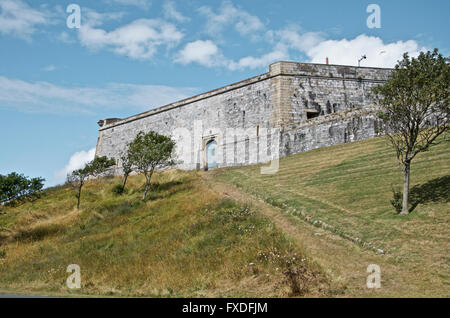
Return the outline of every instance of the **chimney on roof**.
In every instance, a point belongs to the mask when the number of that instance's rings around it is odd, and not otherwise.
[[[326,64],[328,65],[329,64],[329,60],[327,56],[326,58]]]

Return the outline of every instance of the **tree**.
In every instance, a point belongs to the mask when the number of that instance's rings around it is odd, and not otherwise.
[[[152,131],[145,133],[141,131],[129,145],[129,154],[131,162],[138,172],[143,173],[146,179],[145,189],[142,200],[145,200],[149,189],[152,176],[155,169],[160,167],[169,166],[174,164],[172,157],[175,146],[175,142],[171,138]]]
[[[133,170],[133,164],[130,157],[129,146],[128,144],[128,149],[121,155],[120,159],[122,163],[123,176],[122,191],[124,190],[126,185],[127,179],[129,175]]]
[[[100,175],[107,171],[107,169],[116,164],[114,158],[110,158],[110,159],[105,156],[100,157],[96,157],[91,161],[84,166],[86,167],[73,171],[68,177],[68,182],[72,183],[77,185],[77,195],[76,193],[77,201],[77,209],[79,209],[80,204],[81,194],[82,188],[86,180],[90,176],[96,177]]]
[[[77,184],[77,192],[76,196],[77,200],[77,209],[79,209],[81,196],[81,191],[85,181],[89,176],[90,172],[87,164],[84,168],[80,169],[74,171],[70,174],[67,177],[68,182],[72,184]]]
[[[449,99],[450,75],[449,57],[443,57],[436,48],[433,52],[422,53],[416,58],[410,58],[406,52],[402,60],[396,65],[391,78],[383,85],[375,87],[373,91],[376,103],[382,108],[379,115],[382,121],[382,129],[389,139],[396,152],[397,159],[402,168],[404,176],[402,204],[401,215],[410,213],[408,206],[411,163],[418,153],[426,151],[432,146],[438,143],[437,137],[449,131],[449,120],[450,116]]]
[[[43,187],[45,179],[40,177],[34,178],[29,178],[15,172],[13,172],[5,176],[0,174],[0,203],[11,203],[20,200],[34,198],[39,197]]]

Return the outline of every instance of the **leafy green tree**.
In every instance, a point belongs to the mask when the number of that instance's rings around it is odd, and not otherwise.
[[[43,187],[45,179],[40,177],[34,178],[29,178],[15,172],[13,172],[5,176],[0,174],[0,203],[12,203],[19,200],[30,199],[34,198],[39,197]]]
[[[379,116],[382,121],[382,129],[389,139],[396,152],[397,159],[402,168],[404,177],[401,215],[410,213],[408,207],[411,163],[418,153],[429,150],[430,147],[438,143],[438,137],[449,131],[450,125],[449,91],[450,85],[450,74],[449,57],[443,57],[436,48],[433,52],[422,53],[416,58],[411,58],[405,53],[402,60],[396,65],[391,78],[383,85],[378,86],[373,89],[375,100],[381,109]]]
[[[91,176],[96,177],[106,172],[111,166],[115,165],[115,160],[112,158],[108,158],[105,156],[100,157],[96,157],[91,161],[85,165],[85,167],[74,171],[70,174],[69,174],[67,178],[69,183],[76,184],[77,190],[77,195],[76,193],[77,201],[77,209],[79,209],[80,205],[81,194],[82,188],[86,180]]]
[[[149,189],[152,176],[155,169],[169,166],[174,164],[173,153],[175,147],[175,143],[171,138],[152,131],[145,133],[141,131],[129,145],[129,156],[132,164],[138,172],[144,174],[146,181],[145,188],[142,200],[145,200]]]

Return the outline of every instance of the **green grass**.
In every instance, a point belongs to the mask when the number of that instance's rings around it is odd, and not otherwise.
[[[121,180],[114,178],[89,181],[83,190],[80,212],[75,209],[75,190],[65,186],[46,190],[41,199],[12,208],[6,208],[6,214],[0,215],[1,232],[0,243],[0,290],[19,293],[62,295],[179,297],[194,296],[255,296],[288,296],[292,294],[292,282],[282,273],[291,268],[301,268],[303,272],[294,283],[302,286],[301,294],[318,295],[330,292],[327,279],[318,266],[306,256],[298,244],[289,239],[266,218],[261,215],[251,206],[245,205],[210,190],[201,181],[201,176],[195,172],[168,171],[155,176],[150,199],[145,202],[141,201],[143,177],[139,176],[130,177],[126,193],[120,196],[112,194],[112,187]],[[82,290],[69,290],[65,283],[68,276],[66,269],[69,264],[78,264],[81,269]],[[274,261],[260,256],[273,253],[281,256]],[[287,261],[295,257],[299,259],[308,258],[305,262]]]
[[[41,199],[14,207],[5,207],[0,215],[0,292],[59,295],[181,297],[278,297],[298,295],[312,296],[377,297],[450,297],[450,232],[449,228],[450,196],[450,143],[446,141],[415,158],[412,166],[411,199],[414,210],[409,216],[396,215],[390,201],[392,197],[391,187],[401,187],[402,175],[392,150],[383,137],[319,149],[281,159],[278,174],[260,175],[260,165],[200,172],[167,171],[155,175],[149,201],[141,201],[143,176],[132,176],[123,195],[114,195],[112,189],[121,179],[117,177],[89,181],[83,190],[80,212],[76,210],[75,189],[65,186],[47,189]],[[66,288],[66,269],[69,264],[78,264],[81,268],[82,289],[76,291]],[[368,264],[379,264],[382,271],[382,289],[376,290],[366,288],[367,268]],[[387,254],[379,254],[376,249],[383,249]]]
[[[346,144],[319,149],[281,159],[278,173],[271,175],[261,175],[259,165],[217,171],[214,176],[223,182],[233,184],[244,191],[252,194],[302,220],[307,216],[310,222],[319,220],[329,225],[328,229],[347,239],[358,238],[359,242],[370,250],[370,246],[386,251],[393,262],[403,262],[397,267],[406,266],[414,273],[417,285],[425,288],[423,295],[449,296],[449,264],[450,236],[449,223],[450,201],[450,141],[445,141],[428,151],[417,156],[412,165],[411,184],[412,188],[411,199],[414,210],[409,216],[396,215],[390,201],[393,197],[391,187],[400,189],[402,185],[402,172],[397,163],[394,152],[384,138],[376,138],[371,140]]]

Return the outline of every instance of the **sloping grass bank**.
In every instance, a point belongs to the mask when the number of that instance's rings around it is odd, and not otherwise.
[[[266,218],[262,216],[253,207],[234,201],[230,198],[212,191],[202,183],[200,175],[195,172],[167,171],[156,175],[149,200],[143,203],[140,199],[144,179],[140,176],[132,176],[129,181],[127,193],[120,196],[112,194],[113,185],[121,181],[118,177],[89,181],[83,190],[80,212],[75,209],[75,190],[65,186],[46,190],[42,199],[13,208],[6,208],[6,214],[0,215],[0,290],[19,293],[62,295],[179,297],[192,296],[200,297],[223,296],[249,297],[312,296],[330,295],[334,293],[320,267],[306,255],[299,244],[289,239]],[[79,264],[81,271],[81,290],[69,290],[66,285],[67,274],[66,269],[69,264]]]
[[[402,186],[402,173],[396,161],[395,154],[384,138],[375,139],[318,149],[281,159],[278,173],[271,175],[260,175],[260,166],[251,166],[214,171],[216,179],[236,186],[240,189],[261,199],[279,209],[283,213],[297,219],[299,231],[306,229],[305,221],[317,226],[317,235],[332,233],[353,241],[359,248],[355,250],[324,250],[323,264],[332,264],[340,252],[343,258],[350,253],[359,253],[364,249],[376,254],[378,249],[387,254],[379,257],[379,262],[387,262],[393,265],[389,274],[391,279],[385,275],[385,286],[390,283],[392,290],[385,287],[386,295],[391,296],[450,296],[450,141],[445,141],[425,153],[419,154],[412,165],[411,184],[412,188],[411,205],[415,208],[409,216],[401,216],[396,214],[390,202],[392,195],[391,187],[398,188]],[[314,239],[308,243],[308,248],[314,249]],[[368,264],[361,263],[359,267],[363,270]]]

